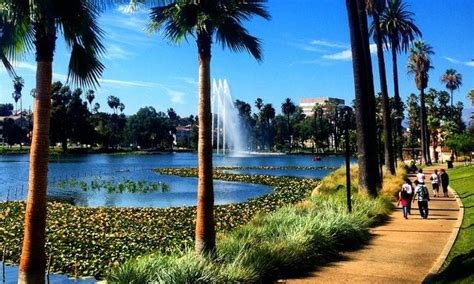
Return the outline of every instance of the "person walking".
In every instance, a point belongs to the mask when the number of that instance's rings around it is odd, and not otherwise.
[[[427,188],[424,184],[422,184],[417,180],[415,180],[415,192],[413,202],[415,201],[415,197],[417,201],[418,199],[418,205],[421,217],[427,220],[429,211],[428,206],[428,201],[430,200],[429,196],[429,192]]]
[[[425,184],[425,175],[423,174],[423,170],[420,168],[418,171],[418,173],[416,175],[418,183],[423,184]]]
[[[446,169],[441,169],[440,172],[440,176],[441,184],[444,196],[445,197],[449,197],[448,191],[449,181],[449,177],[445,170]]]
[[[432,188],[434,197],[437,197],[439,194],[439,180],[438,171],[436,168],[433,173],[430,178],[430,179],[432,183]]]
[[[402,209],[403,215],[405,219],[408,219],[408,215],[410,214],[411,205],[411,201],[413,193],[413,192],[410,180],[406,179],[404,184],[403,184],[401,189],[399,193],[399,200],[397,206],[402,205]]]

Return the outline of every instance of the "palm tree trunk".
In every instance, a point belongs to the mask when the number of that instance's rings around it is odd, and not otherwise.
[[[46,258],[45,251],[46,231],[48,166],[50,117],[51,101],[50,95],[52,79],[52,64],[56,38],[54,25],[47,26],[42,24],[35,24],[35,40],[37,68],[36,75],[36,93],[32,141],[30,151],[29,174],[29,184],[24,225],[24,233],[22,251],[20,261],[18,283],[44,283],[45,279]]]
[[[367,21],[364,1],[360,0],[355,1],[351,0],[346,0],[346,5],[348,12],[349,25],[351,42],[356,102],[356,124],[358,133],[357,137],[358,151],[359,177],[359,184],[370,196],[377,196],[377,188],[379,183],[378,160],[377,155],[372,155],[376,149],[376,139],[375,128],[372,126],[375,119],[371,120],[372,113],[375,117],[375,111],[370,107],[372,106],[370,96],[373,95],[373,84],[370,91],[370,85],[373,79],[368,72],[371,70],[370,61],[366,61],[370,55],[368,43]]]
[[[392,49],[391,47],[392,55],[393,80],[394,92],[394,99],[396,115],[396,127],[395,132],[396,134],[395,139],[397,142],[397,147],[395,150],[399,159],[403,160],[402,147],[403,143],[402,142],[402,136],[401,119],[402,115],[400,107],[401,103],[401,100],[399,92],[398,76],[397,53],[395,46],[392,41]]]
[[[393,146],[391,120],[391,114],[389,104],[388,92],[384,58],[383,49],[382,35],[380,30],[379,21],[379,15],[376,13],[374,13],[373,18],[375,29],[375,36],[377,48],[378,65],[379,69],[380,85],[382,96],[383,123],[384,137],[384,157],[385,165],[387,170],[391,175],[395,175],[395,168]]]
[[[427,125],[427,118],[426,113],[425,98],[424,89],[420,89],[420,107],[421,133],[421,137],[422,155],[424,164],[429,165],[431,164],[431,162],[429,150],[429,141]]]
[[[210,72],[211,50],[211,38],[209,34],[205,32],[199,32],[197,41],[199,56],[199,94],[198,111],[199,123],[198,146],[198,185],[196,226],[195,237],[195,253],[214,256],[216,251],[215,238],[214,209],[213,175],[212,160],[212,146],[211,142],[212,138],[212,123],[210,93]]]

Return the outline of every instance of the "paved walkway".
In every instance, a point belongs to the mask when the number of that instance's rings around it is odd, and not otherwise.
[[[326,264],[320,267],[316,267],[314,271],[301,278],[288,279],[278,281],[284,283],[421,283],[442,253],[456,225],[459,213],[459,207],[451,191],[448,198],[432,197],[431,184],[427,183],[430,190],[429,215],[428,219],[421,219],[415,202],[408,220],[404,220],[400,207],[391,214],[391,219],[387,224],[370,229],[373,237],[368,245],[357,251],[342,253],[343,260]],[[425,172],[428,181],[433,169],[427,168]]]

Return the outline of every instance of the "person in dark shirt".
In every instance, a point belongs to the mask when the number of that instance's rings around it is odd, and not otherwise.
[[[422,184],[417,180],[415,180],[415,194],[413,200],[414,203],[415,199],[418,200],[418,205],[421,217],[424,219],[427,219],[429,210],[428,209],[428,201],[430,200],[429,193],[428,189],[427,188],[424,184]]]
[[[449,177],[445,170],[443,169],[441,169],[440,172],[440,178],[443,192],[444,196],[445,197],[449,197],[448,190],[449,181]]]

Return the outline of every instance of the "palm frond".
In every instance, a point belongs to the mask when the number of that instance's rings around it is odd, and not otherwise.
[[[75,85],[86,87],[95,87],[100,85],[99,80],[105,68],[103,64],[98,60],[96,52],[79,44],[75,44],[72,48],[71,53],[68,69],[68,77],[67,81]]]
[[[163,33],[164,37],[175,43],[179,43],[189,35],[192,35],[199,21],[198,17],[199,15],[199,11],[198,6],[192,3],[189,3],[182,6],[176,5],[175,4],[157,7],[151,9],[150,16],[151,21],[148,27],[148,32],[155,32],[161,30]]]
[[[221,43],[223,47],[227,47],[233,51],[239,52],[243,51],[247,51],[251,53],[254,58],[258,61],[262,61],[262,56],[261,43],[259,39],[253,36],[251,36],[245,28],[243,28],[241,24],[232,18],[229,18],[224,20],[216,30],[216,37],[217,41]]]

